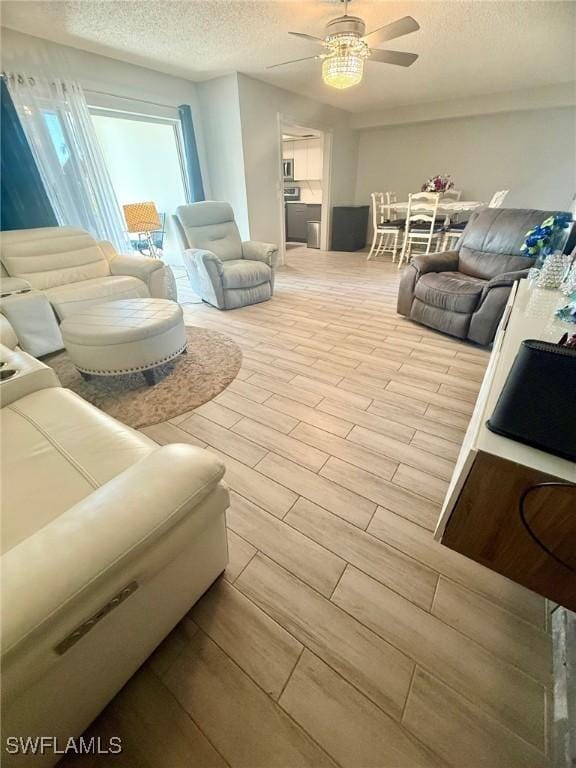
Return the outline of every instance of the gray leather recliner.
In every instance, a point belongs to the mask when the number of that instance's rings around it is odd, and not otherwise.
[[[185,246],[183,258],[192,288],[206,302],[220,309],[233,309],[265,301],[273,297],[274,273],[278,249],[276,245],[252,241],[242,242],[231,206],[224,202],[206,201],[177,207],[177,216]]]
[[[397,306],[397,312],[422,324],[462,339],[466,339],[484,346],[490,344],[493,340],[514,281],[525,277],[535,261],[523,255],[520,249],[526,238],[526,233],[549,217],[561,212],[518,209],[489,208],[473,213],[454,251],[414,256],[401,275]]]

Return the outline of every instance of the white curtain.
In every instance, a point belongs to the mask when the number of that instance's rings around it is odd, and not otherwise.
[[[98,142],[87,104],[81,87],[76,81],[64,81],[54,78],[9,74],[5,79],[44,183],[50,201],[60,224],[88,230],[95,238],[112,242],[120,252],[131,249],[123,217]]]

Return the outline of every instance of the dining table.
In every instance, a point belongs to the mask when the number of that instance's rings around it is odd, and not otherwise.
[[[437,214],[447,216],[453,216],[460,213],[473,211],[488,205],[485,201],[451,200],[440,200],[438,205]],[[435,206],[435,202],[413,201],[411,210],[414,212],[433,212]],[[409,203],[407,202],[393,202],[390,207],[398,213],[407,213]]]

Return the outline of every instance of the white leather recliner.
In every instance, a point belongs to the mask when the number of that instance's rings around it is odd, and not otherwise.
[[[8,755],[4,750],[6,737],[56,736],[60,749],[70,736],[78,736],[224,569],[228,558],[224,518],[229,494],[221,482],[225,468],[211,453],[186,444],[160,447],[144,435],[126,427],[60,385],[52,370],[20,349],[0,346],[0,358],[18,374],[0,384],[2,444],[2,625],[1,629],[3,766],[52,765],[59,755]],[[15,336],[4,323],[3,338],[14,344]]]
[[[177,216],[184,245],[183,259],[192,288],[206,302],[220,309],[233,309],[265,301],[273,297],[274,275],[278,249],[276,245],[252,241],[242,242],[231,205],[224,202],[206,201],[177,207]]]
[[[139,298],[177,298],[172,271],[160,260],[134,255],[119,255],[110,243],[97,241],[85,231],[68,227],[43,228],[0,232],[0,260],[3,298],[0,307],[0,311],[7,316],[17,333],[23,348],[33,354],[45,354],[62,348],[62,342],[57,326],[57,322],[92,305],[116,299]],[[28,347],[27,343],[38,347],[40,351]],[[52,307],[55,317],[51,316],[48,305]]]

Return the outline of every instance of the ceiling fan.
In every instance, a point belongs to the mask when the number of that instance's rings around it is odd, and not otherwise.
[[[345,14],[329,21],[326,26],[324,39],[300,32],[288,33],[324,46],[325,52],[269,66],[269,69],[309,60],[322,60],[322,76],[325,83],[341,90],[355,85],[362,81],[364,64],[366,60],[387,64],[408,67],[416,61],[418,54],[377,49],[370,47],[398,38],[416,31],[421,27],[410,15],[365,34],[366,25],[361,18],[347,14],[348,0],[344,0]]]

